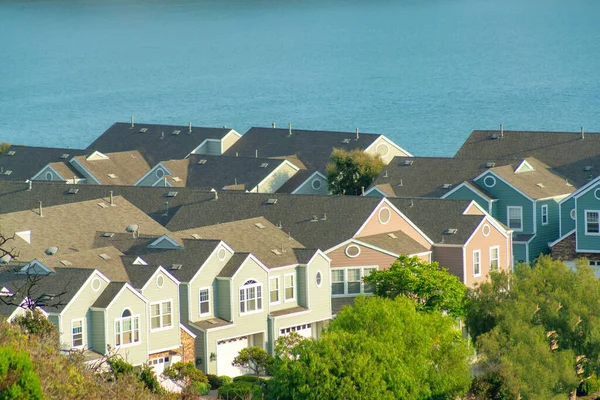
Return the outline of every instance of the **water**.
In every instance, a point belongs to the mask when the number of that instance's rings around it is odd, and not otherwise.
[[[186,124],[190,121],[199,126],[228,126],[243,132],[252,126],[286,125],[291,121],[295,127],[384,133],[415,155],[452,156],[472,129],[495,129],[503,122],[506,129],[573,130],[600,131],[600,3],[596,0],[305,0],[142,0],[68,1],[0,0],[0,141],[32,145],[84,147],[115,121],[127,121],[133,114],[138,122]]]

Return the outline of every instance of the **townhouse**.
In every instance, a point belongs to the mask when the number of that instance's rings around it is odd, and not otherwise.
[[[58,176],[64,176],[63,182],[69,180],[72,182],[73,176],[79,177],[79,173],[63,163],[75,156],[83,155],[86,151],[77,149],[40,147],[17,145],[13,145],[0,155],[0,180],[24,181],[31,178],[43,169],[49,165],[55,165],[55,171],[48,170],[57,176],[53,180],[59,180]]]
[[[292,129],[291,125],[286,129],[253,127],[223,154],[230,156],[275,158],[286,159],[301,169],[287,182],[278,191],[282,193],[303,194],[329,194],[325,169],[334,148],[340,148],[348,151],[358,149],[374,155],[380,155],[386,164],[395,156],[410,156],[412,155],[382,134],[360,133],[357,128],[356,133],[306,130]]]

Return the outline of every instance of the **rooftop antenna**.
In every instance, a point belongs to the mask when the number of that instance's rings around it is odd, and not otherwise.
[[[581,139],[583,140],[585,139],[584,128],[585,127],[581,127]]]
[[[189,122],[189,128],[188,133],[192,133],[192,124],[193,123]]]
[[[500,124],[500,136],[502,139],[503,135],[503,124]]]
[[[276,128],[276,123],[274,122],[272,122],[272,127],[273,129]]]
[[[360,139],[359,138],[359,128],[356,128],[356,140]]]
[[[112,189],[109,193],[109,195],[110,201],[109,201],[111,206],[115,205],[114,204],[113,197],[113,193]]]
[[[39,201],[39,213],[40,217],[43,217],[43,210],[42,201]]]
[[[131,119],[131,128],[134,128],[134,116],[132,116]]]
[[[289,123],[289,135],[291,138],[292,134],[292,125],[293,124]]]

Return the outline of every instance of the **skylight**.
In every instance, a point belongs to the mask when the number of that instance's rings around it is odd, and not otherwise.
[[[61,260],[60,262],[62,265],[67,266],[67,267],[72,265],[72,263],[70,261],[66,260]]]
[[[2,174],[6,175],[7,175],[7,176],[12,174],[12,170],[7,170]]]
[[[167,197],[173,197],[177,196],[178,192],[176,191],[171,191],[167,193],[166,196]]]
[[[262,223],[258,222],[259,223],[255,223],[255,226],[260,229],[265,229],[265,227]]]
[[[486,168],[493,168],[495,165],[495,163],[493,162],[487,162],[485,165]]]
[[[454,185],[447,183],[445,184],[443,184],[442,188],[445,189],[449,189]]]
[[[173,181],[177,182],[181,182],[182,180],[181,178],[177,177],[172,177]]]
[[[102,253],[103,254],[99,254],[99,257],[103,259],[103,260],[107,260],[111,258],[108,254]]]
[[[277,203],[278,199],[274,198],[271,198],[267,200],[266,199],[265,204],[269,205],[273,205]]]
[[[273,249],[270,251],[276,255],[280,255],[283,253],[278,249]]]
[[[269,164],[270,163],[263,163],[259,166],[262,168],[267,168]]]
[[[79,190],[78,188],[71,188],[68,192],[68,194],[77,194]]]
[[[141,133],[146,133],[148,129],[146,128],[142,128],[138,131]]]
[[[412,165],[414,161],[412,160],[405,160],[403,163],[404,166],[410,166]]]
[[[63,153],[65,154],[62,154],[60,158],[63,159],[67,159],[69,158],[69,154],[67,153]]]
[[[207,160],[205,159],[200,159],[197,163],[198,165],[202,165],[206,164]]]
[[[455,234],[457,233],[457,229],[455,228],[450,228],[445,231],[445,234]]]
[[[536,186],[538,186],[540,188],[544,188],[545,187],[543,183],[537,183]]]
[[[10,156],[14,156],[16,152],[14,151],[10,151],[6,153],[8,154],[6,155]]]
[[[106,175],[108,176],[108,177],[112,179],[116,179],[117,177],[117,175],[111,173]]]
[[[351,142],[351,139],[347,138],[346,138],[342,140],[342,143],[347,144]]]
[[[172,135],[177,135],[182,131],[178,130],[174,130],[172,133]]]
[[[194,234],[191,234],[192,238],[197,239],[195,240],[200,240],[201,238],[202,237],[198,234],[196,233],[192,233]]]
[[[180,270],[182,268],[182,264],[172,264],[170,268],[172,270]]]
[[[588,172],[592,170],[592,166],[585,166],[584,169],[584,171]]]
[[[101,235],[101,236],[105,238],[112,238],[114,235],[114,233],[110,232],[106,232]]]
[[[393,233],[388,233],[387,235],[392,239],[397,239],[397,236]]]

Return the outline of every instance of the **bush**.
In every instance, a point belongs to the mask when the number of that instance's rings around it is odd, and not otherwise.
[[[258,384],[242,380],[238,380],[220,387],[218,391],[218,398],[224,400],[239,400],[262,399],[264,392],[263,388]]]
[[[109,364],[113,372],[114,376],[118,378],[123,375],[130,374],[134,374],[134,367],[132,364],[128,363],[119,357],[113,357],[108,360],[108,365]]]
[[[212,374],[207,375],[209,385],[210,383],[211,390],[216,390],[220,388],[220,387],[224,385],[232,382],[231,378],[227,376],[219,376]]]
[[[476,399],[481,400],[513,400],[516,398],[504,387],[504,383],[499,376],[489,374],[484,376],[475,378],[472,382],[470,390],[470,394]]]
[[[0,347],[0,399],[42,399],[42,393],[40,380],[35,371],[28,354],[24,351],[17,351],[8,347]]]
[[[162,393],[162,388],[158,380],[152,367],[145,363],[141,368],[139,372],[139,379],[150,392],[155,393]]]
[[[594,373],[590,378],[581,383],[577,390],[577,395],[581,396],[585,396],[595,394],[600,392],[600,378]]]
[[[231,377],[227,376],[219,376],[219,378],[221,381],[221,386],[227,384],[229,384],[233,382],[233,379]]]
[[[259,383],[261,380],[259,377],[251,375],[245,375],[241,376],[238,376],[233,378],[233,382],[245,382],[259,384]]]

